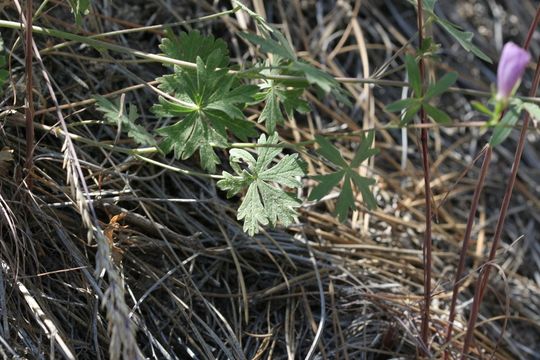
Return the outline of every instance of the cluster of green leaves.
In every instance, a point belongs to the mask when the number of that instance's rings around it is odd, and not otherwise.
[[[449,87],[453,85],[456,81],[458,76],[454,71],[446,74],[438,81],[428,86],[425,92],[422,91],[422,82],[418,65],[414,57],[406,54],[405,59],[406,70],[408,75],[410,86],[414,95],[410,98],[399,100],[388,105],[386,109],[391,112],[398,112],[403,111],[403,115],[400,122],[400,126],[406,126],[422,108],[435,122],[442,124],[447,124],[451,123],[450,117],[444,112],[429,104],[429,101],[435,97],[440,95],[447,91]]]
[[[336,214],[338,218],[342,222],[346,220],[350,209],[355,210],[355,196],[353,196],[353,188],[360,192],[365,205],[369,210],[374,209],[377,205],[376,200],[369,187],[375,184],[375,179],[360,176],[357,168],[368,158],[378,154],[379,150],[371,147],[374,139],[375,133],[372,130],[362,137],[361,142],[350,164],[343,158],[339,150],[327,139],[321,136],[317,136],[316,140],[319,146],[318,153],[331,162],[336,169],[336,171],[330,174],[313,176],[313,178],[321,183],[312,190],[309,196],[309,200],[320,200],[342,181],[343,183],[336,205]]]
[[[493,63],[490,57],[480,50],[477,46],[473,44],[473,40],[474,34],[471,32],[465,31],[456,25],[436,15],[434,10],[437,0],[423,0],[423,9],[428,15],[428,22],[433,22],[437,24],[451,36],[467,51],[472,53],[479,58],[489,63]],[[415,5],[416,5],[416,0],[408,0]]]
[[[160,138],[159,143],[142,127],[136,124],[138,116],[135,105],[124,106],[122,100],[114,102],[97,96],[97,109],[102,112],[106,121],[117,126],[140,145],[157,146],[164,154],[173,153],[176,159],[185,160],[198,153],[202,169],[214,173],[220,161],[216,150],[230,147],[230,138],[236,138],[246,142],[258,134],[253,123],[244,114],[245,107],[261,103],[265,104],[257,122],[264,124],[270,136],[264,134],[259,137],[255,153],[237,148],[229,150],[229,162],[233,172],[222,171],[223,179],[216,183],[229,197],[246,192],[238,211],[238,219],[244,221],[244,230],[252,236],[266,225],[274,226],[279,222],[285,225],[291,224],[297,217],[297,209],[302,202],[290,190],[302,187],[301,177],[305,175],[303,163],[296,154],[280,156],[282,149],[275,129],[296,112],[306,113],[310,106],[303,98],[304,90],[312,84],[320,94],[333,93],[342,103],[349,104],[343,90],[335,79],[324,72],[299,59],[283,34],[247,8],[241,6],[255,19],[261,36],[243,32],[242,37],[269,55],[265,63],[240,72],[231,70],[228,49],[224,41],[195,31],[178,35],[168,31],[159,47],[167,57],[186,62],[182,65],[169,65],[173,72],[158,78],[159,98],[152,110],[157,116],[171,119],[172,123],[155,131]],[[336,173],[315,178],[322,182],[311,194],[311,200],[321,198],[342,180],[344,184],[343,195],[338,202],[338,214],[341,221],[345,221],[349,208],[354,208],[353,187],[361,192],[368,208],[372,208],[377,204],[369,189],[375,180],[360,176],[353,170],[377,151],[370,148],[374,136],[371,132],[363,141],[350,165],[334,154],[337,150],[324,138],[318,136],[319,152],[338,167]],[[257,78],[259,85],[246,84],[241,78]],[[79,7],[85,3],[77,2]]]
[[[152,108],[155,114],[162,117],[173,117],[180,119],[175,124],[159,129],[158,133],[164,138],[159,147],[166,153],[174,151],[175,157],[181,159],[188,159],[198,150],[201,166],[209,172],[215,172],[219,159],[214,151],[214,147],[225,148],[228,144],[227,129],[243,141],[257,134],[252,123],[247,120],[242,110],[248,103],[253,101],[258,90],[258,86],[241,84],[237,77],[229,72],[229,59],[227,45],[220,39],[215,39],[211,36],[205,37],[195,31],[188,34],[184,33],[177,37],[170,32],[159,47],[167,56],[180,60],[197,63],[195,69],[173,66],[174,73],[158,78],[159,88],[165,94],[159,97],[159,103]]]
[[[270,166],[275,158],[281,153],[281,147],[277,146],[278,140],[277,132],[267,138],[263,133],[258,141],[257,158],[245,149],[234,149],[230,150],[229,162],[236,175],[224,171],[222,174],[224,178],[217,183],[218,187],[227,192],[227,196],[230,197],[242,192],[247,188],[246,194],[238,210],[237,218],[244,221],[244,231],[251,235],[259,232],[261,225],[275,226],[278,221],[285,225],[291,224],[297,216],[296,208],[301,204],[300,200],[293,194],[285,191],[276,184],[291,188],[300,188],[302,185],[299,179],[305,175],[304,167],[297,154],[286,155],[277,162],[274,166]],[[246,168],[242,169],[240,164],[244,164]]]
[[[290,117],[295,110],[301,113],[309,112],[309,104],[301,98],[306,85],[314,85],[324,94],[332,93],[338,100],[345,104],[350,104],[346,94],[336,80],[328,74],[301,60],[283,34],[273,26],[269,24],[260,16],[238,1],[235,1],[236,5],[248,13],[256,23],[260,35],[246,32],[238,34],[244,39],[250,43],[260,47],[261,51],[272,56],[258,71],[264,78],[268,75],[278,75],[269,77],[263,87],[265,105],[258,122],[264,122],[269,132],[274,131],[276,125],[284,123],[283,110]],[[308,83],[296,82],[292,88],[289,81],[276,79],[281,75],[304,77]]]
[[[486,124],[486,126],[494,126],[493,132],[489,144],[492,146],[496,146],[502,143],[508,137],[515,126],[523,110],[527,111],[532,119],[540,120],[540,108],[537,104],[523,101],[517,98],[511,98],[506,109],[499,122],[500,112],[496,109],[492,111],[484,105],[478,102],[473,102],[473,107],[480,112],[490,117],[490,120]]]
[[[96,108],[104,114],[104,119],[109,123],[116,126],[123,131],[139,145],[148,146],[155,146],[156,142],[153,136],[142,126],[137,124],[136,121],[139,117],[136,106],[130,103],[127,110],[120,99],[114,102],[114,103],[101,96],[96,96],[97,106]]]

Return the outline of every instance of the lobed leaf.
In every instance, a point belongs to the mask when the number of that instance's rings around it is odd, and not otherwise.
[[[285,156],[272,167],[270,165],[281,152],[281,148],[277,147],[278,137],[276,132],[267,138],[263,133],[259,138],[256,158],[250,153],[243,149],[232,149],[230,153],[230,164],[238,176],[234,176],[224,171],[222,180],[218,181],[217,185],[220,189],[228,191],[227,196],[231,196],[248,187],[247,192],[238,211],[238,220],[244,220],[244,229],[248,234],[253,235],[259,231],[261,226],[269,225],[274,226],[279,222],[286,226],[293,222],[297,215],[296,208],[300,205],[300,201],[292,194],[275,185],[282,185],[294,188],[301,188],[301,183],[298,178],[306,174],[296,154]],[[237,163],[244,161],[248,169],[241,170]]]
[[[96,96],[97,105],[96,109],[104,114],[104,119],[109,123],[117,126],[127,133],[128,136],[134,140],[137,144],[149,146],[153,146],[157,143],[154,138],[145,128],[135,123],[139,116],[136,108],[133,104],[129,104],[127,112],[123,105],[119,102],[113,103],[107,99],[101,96]]]

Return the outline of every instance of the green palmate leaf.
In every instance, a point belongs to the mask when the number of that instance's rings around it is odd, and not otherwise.
[[[188,61],[195,61],[198,67],[190,72],[175,66],[174,73],[158,78],[159,88],[169,95],[171,99],[160,96],[159,101],[152,109],[156,115],[163,117],[177,117],[181,120],[170,126],[159,129],[158,133],[164,137],[159,147],[166,153],[173,151],[175,156],[180,159],[187,159],[199,150],[201,167],[213,173],[219,160],[213,148],[225,148],[228,143],[227,130],[243,141],[256,134],[253,124],[246,119],[243,110],[245,104],[251,102],[258,90],[258,86],[241,84],[236,77],[228,73],[228,57],[223,43],[212,38],[189,33],[176,38],[165,38],[161,48],[169,55]],[[188,49],[184,46],[193,46],[196,48]],[[179,45],[183,49],[176,49]],[[195,54],[201,54],[204,58]]]
[[[326,138],[317,134],[316,139],[319,146],[318,153],[324,157],[329,160],[334,164],[341,167],[347,167],[348,165],[341,155],[340,151]]]
[[[269,218],[261,200],[261,195],[257,186],[256,181],[250,185],[246,194],[238,210],[237,217],[238,220],[244,220],[243,230],[252,236],[260,231],[260,226],[264,226],[269,224]],[[221,186],[225,186],[225,184],[221,182]],[[220,186],[220,182],[218,182],[218,186]]]
[[[375,131],[368,131],[365,136],[362,137],[362,140],[351,163],[351,167],[354,168],[358,167],[362,163],[369,158],[378,154],[380,149],[373,148],[371,147],[375,138]]]
[[[90,5],[90,0],[69,0],[69,3],[76,20],[77,24],[81,25],[83,16],[87,15]]]
[[[535,121],[540,121],[540,108],[537,104],[525,102],[522,105],[523,107]]]
[[[437,108],[426,103],[424,103],[424,109],[426,112],[436,123],[446,125],[451,124],[451,118],[444,112],[438,109]]]
[[[273,166],[269,166],[281,152],[281,148],[277,147],[278,139],[276,132],[267,139],[264,134],[259,138],[256,158],[250,153],[242,149],[232,149],[230,153],[230,164],[236,175],[223,171],[224,179],[217,182],[218,187],[227,192],[228,197],[235,195],[248,188],[245,196],[239,208],[237,218],[244,221],[244,231],[251,235],[259,232],[261,226],[269,225],[274,226],[279,222],[286,226],[292,223],[297,216],[296,208],[300,205],[300,201],[292,194],[285,191],[276,185],[299,189],[302,185],[298,178],[304,176],[305,172],[297,154],[291,155],[286,155]],[[247,168],[242,170],[238,164],[244,164]]]
[[[281,108],[283,107],[286,113],[291,117],[295,110],[302,113],[309,111],[309,107],[308,103],[300,98],[303,92],[304,88],[292,89],[288,89],[280,84],[272,83],[264,95],[265,106],[258,120],[259,123],[265,122],[268,132],[273,133],[277,124],[284,124],[284,117]]]
[[[491,59],[477,47],[472,43],[473,33],[465,31],[460,30],[457,26],[447,21],[440,18],[433,14],[435,21],[445,29],[450,35],[456,39],[461,46],[466,50],[472,53],[481,59],[489,63],[493,63]]]
[[[117,126],[136,142],[141,145],[154,146],[156,142],[153,136],[148,133],[145,128],[137,124],[136,121],[139,116],[136,108],[133,104],[129,104],[127,111],[122,104],[118,101],[114,103],[105,98],[100,96],[96,96],[97,104],[97,109],[104,114],[104,119],[109,123]]]
[[[220,68],[229,66],[229,53],[226,43],[221,39],[216,39],[212,36],[203,36],[197,31],[192,31],[188,33],[181,33],[178,37],[171,31],[167,31],[166,36],[159,47],[163,52],[167,56],[175,59],[195,63],[198,57],[202,59],[205,64],[213,53],[218,60],[214,67]]]
[[[405,55],[405,63],[409,81],[411,87],[414,92],[414,95],[417,97],[421,96],[422,85],[421,82],[420,72],[417,64],[415,58],[409,55]]]
[[[407,108],[417,101],[416,99],[404,99],[393,102],[385,107],[387,111],[392,112],[398,112],[402,110]]]
[[[513,128],[518,120],[522,110],[521,105],[516,107],[510,107],[505,114],[499,123],[495,127],[493,134],[490,140],[490,145],[494,147],[502,143],[510,134]]]
[[[434,84],[429,86],[424,97],[426,102],[427,101],[436,96],[438,96],[445,92],[457,81],[458,75],[456,72],[451,72],[446,74],[438,81]]]
[[[377,182],[373,179],[364,177],[355,172],[351,172],[351,176],[354,183],[357,189],[361,190],[363,200],[366,205],[367,209],[374,209],[377,205],[376,200],[373,194],[370,190],[370,186],[374,185]]]
[[[299,76],[303,75],[309,84],[317,86],[326,93],[332,93],[336,99],[346,105],[351,105],[347,95],[340,85],[333,77],[311,65],[298,59],[294,50],[282,33],[272,26],[265,22],[266,21],[243,5],[238,5],[244,10],[255,20],[262,36],[249,33],[241,33],[240,36],[250,43],[260,46],[263,52],[277,55],[277,59],[272,62],[272,65],[281,66],[287,68],[287,75]]]
[[[336,172],[325,175],[319,175],[312,177],[320,183],[311,192],[308,199],[311,201],[315,200],[319,200],[330,193],[342,180],[343,184],[342,189],[336,205],[336,214],[340,221],[344,221],[347,217],[349,209],[356,209],[353,193],[353,187],[361,193],[365,205],[368,209],[372,209],[376,207],[376,202],[375,198],[370,190],[370,186],[374,185],[376,180],[360,176],[357,172],[357,167],[368,158],[377,154],[378,150],[371,147],[374,139],[375,133],[372,130],[362,137],[361,142],[350,165],[342,157],[338,149],[331,144],[326,138],[317,135],[316,140],[320,147],[317,152],[330,161],[339,169]]]
[[[330,193],[334,187],[338,185],[341,180],[345,175],[346,170],[342,170],[330,174],[313,176],[313,179],[319,181],[319,183],[311,192],[308,198],[309,201],[319,200]]]
[[[356,208],[355,204],[355,200],[350,181],[350,175],[346,174],[344,178],[343,186],[340,194],[337,200],[336,207],[336,214],[340,222],[344,222],[348,216],[349,210],[355,210]]]

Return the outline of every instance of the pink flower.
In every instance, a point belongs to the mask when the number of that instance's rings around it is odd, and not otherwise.
[[[500,59],[497,72],[497,98],[502,99],[506,99],[511,96],[514,89],[520,80],[531,58],[528,52],[514,43],[513,42],[509,42],[504,45]]]

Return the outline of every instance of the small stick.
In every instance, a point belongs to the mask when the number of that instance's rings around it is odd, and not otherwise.
[[[32,185],[30,174],[33,166],[34,134],[34,127],[33,122],[34,114],[33,91],[32,93],[33,83],[33,70],[32,66],[33,56],[33,51],[32,46],[33,42],[32,33],[32,0],[26,0],[26,20],[22,12],[21,13],[22,21],[26,23],[25,30],[25,61],[26,83],[26,105],[25,109],[26,129],[26,156],[25,169],[28,175],[27,182],[30,189]]]

